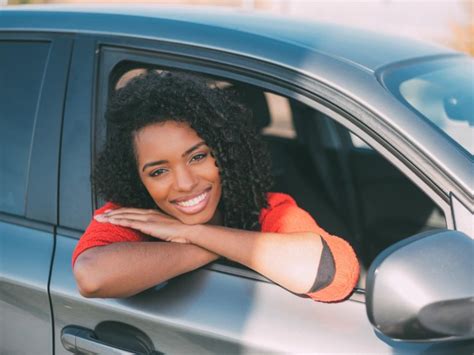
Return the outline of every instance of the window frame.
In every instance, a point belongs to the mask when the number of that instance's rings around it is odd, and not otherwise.
[[[96,49],[97,44],[96,37],[92,35],[75,34],[74,47],[71,57],[70,72],[64,110],[64,119],[61,143],[59,194],[59,227],[58,232],[78,239],[90,221],[92,214],[92,189],[90,179],[91,172],[92,138],[95,105],[97,60]]]

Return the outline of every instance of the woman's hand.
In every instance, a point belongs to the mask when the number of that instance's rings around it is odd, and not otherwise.
[[[169,216],[157,210],[149,209],[127,208],[118,208],[93,217],[99,222],[105,223],[107,222],[112,224],[135,229],[147,235],[166,241],[178,243],[190,243],[187,237],[187,233],[189,226],[172,217]]]

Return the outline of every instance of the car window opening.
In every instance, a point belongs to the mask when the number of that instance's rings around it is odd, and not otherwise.
[[[209,77],[209,86],[232,91],[241,102],[252,111],[256,127],[271,154],[274,185],[271,191],[287,193],[293,197],[301,207],[311,214],[319,225],[328,232],[346,239],[354,248],[361,262],[362,272],[358,287],[365,288],[365,271],[380,252],[394,243],[423,231],[446,227],[446,220],[442,211],[431,199],[389,162],[373,149],[360,149],[360,147],[369,148],[360,138],[326,115],[310,107],[296,101],[245,83],[233,82],[221,78]],[[137,63],[125,62],[116,66],[110,77],[109,84],[110,91],[120,89],[131,79],[149,70],[154,70],[166,76],[166,70]],[[225,261],[219,263],[244,268],[237,263]]]

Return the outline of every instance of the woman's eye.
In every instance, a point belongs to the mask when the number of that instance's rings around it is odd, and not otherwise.
[[[207,155],[207,153],[199,153],[195,155],[191,158],[191,162],[195,161],[199,161],[204,159]]]
[[[166,169],[158,169],[153,171],[149,174],[152,178],[153,177],[159,176],[165,173],[166,171]]]

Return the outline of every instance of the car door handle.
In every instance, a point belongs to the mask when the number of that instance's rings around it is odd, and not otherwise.
[[[74,326],[67,326],[62,330],[61,337],[61,341],[65,349],[71,352],[84,354],[125,355],[130,355],[137,354],[136,352],[132,352],[113,346],[107,344],[97,339],[93,331],[85,328]]]

